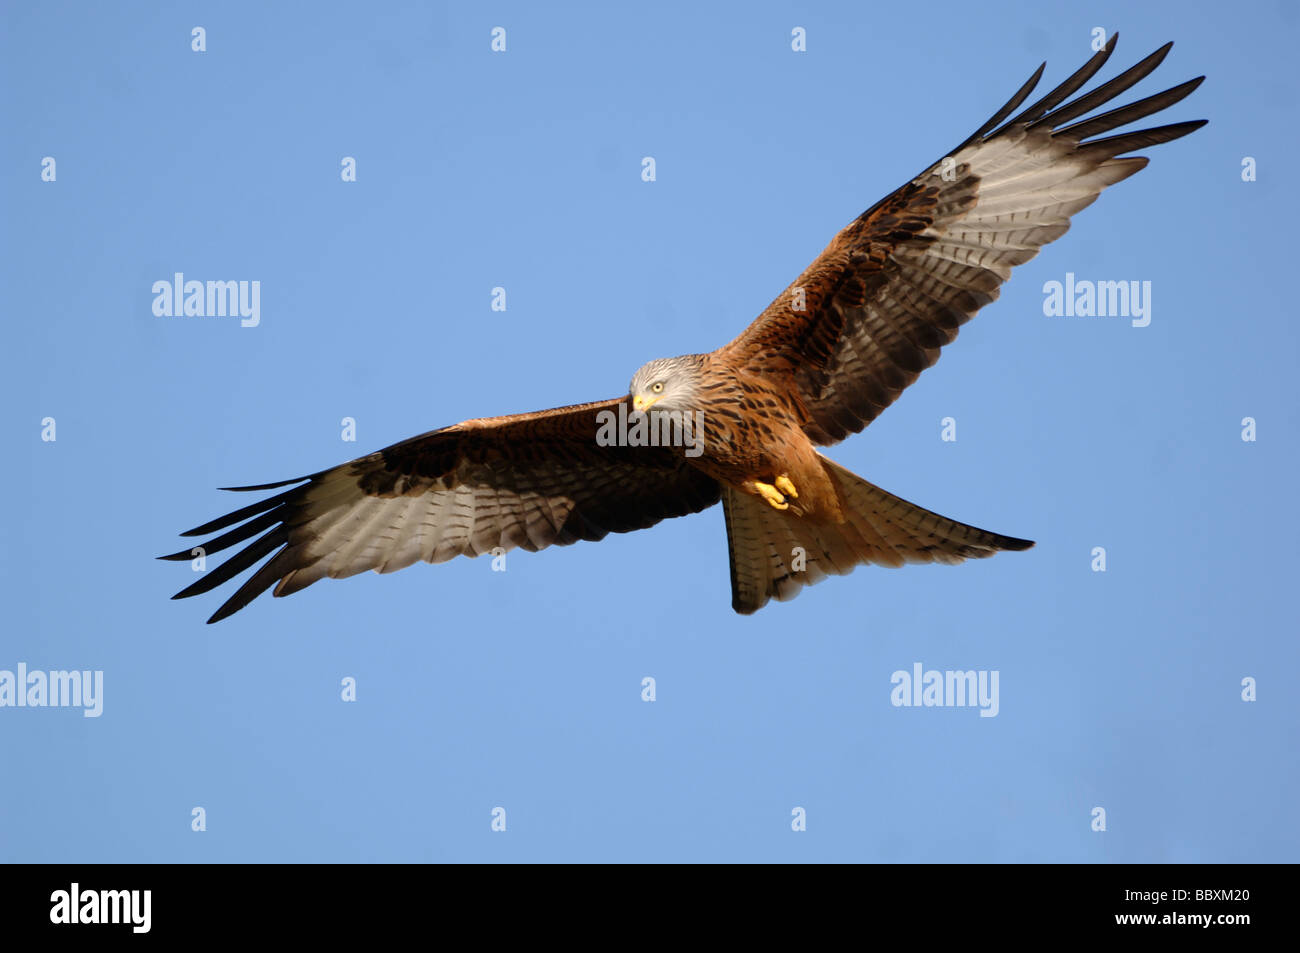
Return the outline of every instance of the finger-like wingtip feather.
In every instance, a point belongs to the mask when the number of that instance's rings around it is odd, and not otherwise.
[[[245,492],[262,491],[279,488],[308,481],[322,474],[318,473],[266,484],[226,487],[217,488],[223,491],[236,492]]]

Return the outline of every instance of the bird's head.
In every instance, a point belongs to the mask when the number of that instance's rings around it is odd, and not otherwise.
[[[639,369],[632,378],[629,389],[634,411],[647,412],[652,406],[661,411],[691,412],[698,409],[699,385],[702,359],[700,355],[688,355],[679,357],[653,360]]]

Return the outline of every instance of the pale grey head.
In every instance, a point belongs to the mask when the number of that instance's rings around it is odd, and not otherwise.
[[[629,394],[632,398],[634,410],[644,411],[653,406],[657,409],[667,411],[692,412],[700,409],[700,380],[703,355],[686,355],[678,357],[658,359],[648,362],[635,373],[629,386]]]

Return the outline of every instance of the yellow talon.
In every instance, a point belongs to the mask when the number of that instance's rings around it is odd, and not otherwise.
[[[777,477],[775,481],[775,487],[783,494],[793,499],[798,499],[798,493],[794,485],[787,476],[783,474]]]
[[[783,510],[788,509],[789,504],[785,501],[785,497],[777,488],[770,484],[755,481],[754,484],[759,493],[770,505],[779,510]]]

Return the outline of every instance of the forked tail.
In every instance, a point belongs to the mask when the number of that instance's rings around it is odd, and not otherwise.
[[[983,558],[1002,550],[1023,550],[1035,545],[1032,541],[996,534],[943,517],[888,493],[822,456],[823,465],[839,488],[846,519],[843,524],[816,524],[776,509],[758,497],[725,486],[722,495],[730,548],[733,609],[742,614],[752,613],[774,598],[782,602],[793,598],[803,586],[813,584],[831,574],[844,575],[864,563],[895,567],[908,563],[959,563],[968,558]]]

